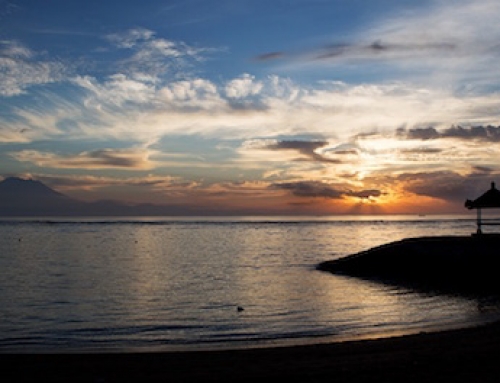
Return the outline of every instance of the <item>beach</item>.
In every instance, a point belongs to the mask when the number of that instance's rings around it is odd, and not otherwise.
[[[450,382],[455,381],[478,382],[497,382],[500,371],[498,360],[500,353],[500,324],[496,323],[472,328],[381,339],[298,346],[240,350],[153,353],[93,354],[72,354],[6,355],[2,356],[3,373],[14,381],[89,382],[186,382],[190,381],[207,382],[235,381],[242,382],[288,379],[295,381],[320,382],[332,381],[339,382]]]

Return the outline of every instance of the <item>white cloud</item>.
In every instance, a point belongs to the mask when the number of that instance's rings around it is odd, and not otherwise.
[[[141,42],[148,41],[153,38],[155,34],[153,31],[143,28],[134,28],[122,33],[115,33],[107,35],[106,38],[115,45],[120,48],[125,48],[129,49],[134,47]]]
[[[1,45],[0,53],[2,56],[14,58],[20,58],[27,59],[31,58],[34,54],[31,50],[23,45],[17,41],[9,40],[4,41],[0,41],[0,47]]]
[[[454,86],[465,81],[473,80],[482,82],[485,77],[491,81],[494,76],[499,74],[496,63],[500,57],[500,51],[498,43],[500,36],[500,26],[497,21],[500,16],[500,3],[495,0],[462,0],[453,2],[441,0],[435,2],[430,8],[394,16],[366,32],[363,37],[365,41],[379,41],[382,47],[387,47],[385,52],[379,51],[380,57],[389,60],[394,64],[413,70],[424,68],[428,70],[425,75],[434,74],[429,82]]]
[[[208,80],[199,78],[191,80],[185,80],[172,83],[158,90],[159,102],[165,102],[164,107],[170,105],[171,108],[180,110],[187,109],[217,110],[225,107],[226,103],[221,96],[216,85]]]
[[[230,98],[234,98],[239,99],[258,94],[263,88],[263,83],[259,81],[255,81],[255,77],[248,74],[245,74],[240,77],[232,80],[227,83],[225,90],[226,95]]]
[[[49,140],[54,143],[72,140],[103,143],[99,147],[108,148],[107,141],[127,142],[125,149],[90,150],[66,155],[51,153],[46,149],[16,152],[13,156],[16,160],[54,168],[119,169],[150,169],[166,166],[177,166],[183,161],[152,161],[166,157],[149,149],[164,137],[197,135],[209,139],[248,141],[257,139],[306,136],[328,141],[334,147],[356,143],[357,153],[352,150],[348,161],[340,157],[335,171],[353,174],[352,165],[362,165],[366,171],[380,170],[391,164],[407,168],[415,165],[414,156],[424,153],[431,166],[441,166],[439,151],[422,150],[420,143],[401,143],[393,138],[396,129],[432,126],[438,129],[447,128],[454,124],[471,125],[500,125],[500,97],[497,93],[455,92],[453,87],[436,86],[428,82],[406,81],[353,85],[337,81],[325,81],[305,86],[279,76],[257,77],[247,73],[218,83],[198,76],[163,76],[177,66],[182,74],[186,59],[198,60],[201,51],[182,43],[156,37],[152,30],[137,29],[107,37],[118,49],[130,51],[129,57],[119,62],[115,73],[102,79],[86,75],[74,76],[71,83],[77,89],[68,100],[61,95],[58,99],[47,93],[40,93],[39,98],[45,106],[28,105],[22,108],[11,108],[8,119],[0,115],[0,142],[32,142]],[[405,25],[402,16],[390,18],[386,24],[371,28],[365,35],[366,46],[374,35],[381,41],[358,55],[377,55],[377,50],[398,65],[417,65],[408,57],[417,54],[432,61],[429,51],[443,48],[449,40],[443,29],[429,30],[431,24],[448,19],[446,3],[438,3],[435,14],[421,12],[409,16]],[[55,81],[59,73],[54,63],[37,61],[37,54],[18,43],[3,43],[0,60],[9,60],[12,76],[0,84],[0,93],[17,94],[37,81],[41,83]],[[244,145],[232,153],[239,159],[231,158],[232,164],[245,168],[265,168],[265,163],[288,163],[288,172],[273,173],[298,177],[306,171],[319,178],[337,176],[327,162],[296,161],[299,156],[293,150],[265,153],[259,148]],[[466,2],[460,2],[461,9],[479,17],[486,8]],[[467,39],[460,41],[461,47],[473,46],[472,41],[485,41],[472,26]],[[474,150],[476,163],[488,165],[488,161]],[[470,55],[463,55],[472,68],[475,64]],[[404,43],[413,46],[409,53],[402,50]],[[367,134],[375,132],[380,136],[369,139]],[[206,161],[192,166],[211,166]],[[461,68],[449,72],[465,73]],[[337,154],[320,152],[324,156]],[[453,48],[450,55],[457,55]]]
[[[40,85],[59,81],[65,78],[67,69],[62,63],[51,61],[36,60],[36,55],[33,51],[16,41],[0,41],[0,96],[10,97],[22,94],[29,87],[35,85]]]
[[[202,60],[201,53],[208,50],[204,48],[196,48],[183,42],[170,40],[163,38],[157,37],[153,31],[141,28],[136,28],[121,33],[117,33],[106,36],[107,40],[114,44],[118,49],[127,49],[131,51],[133,55],[117,63],[121,71],[133,76],[142,75],[152,76],[156,78],[167,74],[172,75],[177,75],[186,71],[191,60],[198,61]]]
[[[66,139],[106,140],[111,139],[135,141],[139,145],[147,145],[167,135],[198,135],[211,138],[227,138],[247,140],[258,137],[267,137],[309,135],[344,141],[357,134],[376,131],[391,132],[400,127],[412,128],[421,126],[448,127],[454,124],[471,125],[500,124],[500,98],[497,94],[487,95],[464,94],[456,95],[449,91],[402,83],[379,85],[351,85],[340,83],[325,83],[304,87],[276,76],[251,82],[259,83],[259,90],[243,90],[239,93],[238,106],[226,93],[228,86],[241,78],[231,79],[221,86],[202,78],[178,81],[163,85],[149,79],[120,74],[116,74],[102,81],[87,76],[74,78],[74,84],[85,91],[84,98],[54,103],[53,109],[36,110],[15,110],[15,123],[0,119],[0,124],[6,128],[0,130],[0,138],[4,142],[13,141],[13,126],[18,133],[20,141],[43,139],[60,135]],[[73,120],[71,131],[66,130],[61,121]]]
[[[497,64],[500,57],[500,47],[498,43],[500,36],[500,3],[496,0],[459,0],[455,1],[435,0],[424,6],[401,9],[396,13],[380,13],[380,18],[371,23],[363,24],[357,32],[341,40],[336,36],[321,46],[314,46],[299,52],[274,52],[261,54],[256,59],[263,61],[279,59],[285,70],[329,71],[331,73],[353,73],[366,76],[376,83],[396,78],[400,80],[422,84],[435,88],[444,87],[456,90],[470,89],[481,91],[499,87],[500,68]]]
[[[110,75],[105,81],[100,82],[96,79],[89,76],[78,76],[73,79],[74,83],[88,91],[90,96],[85,98],[85,105],[90,108],[101,109],[112,107],[125,107],[127,103],[144,104],[154,101],[156,89],[152,80],[146,77],[138,77],[138,79],[122,74]]]
[[[0,116],[0,142],[7,143],[15,143],[13,142],[26,143],[54,139],[58,137],[71,135],[71,131],[62,128],[61,124],[66,121],[75,121],[82,117],[81,108],[78,104],[52,94],[48,94],[40,93],[38,99],[39,103],[35,105],[30,104],[22,107],[14,107],[9,115],[4,117]]]
[[[446,43],[453,44],[459,52],[464,49],[470,49],[472,53],[483,48],[488,48],[489,44],[494,43],[500,31],[497,22],[500,11],[500,4],[494,0],[460,0],[452,2],[441,0],[436,0],[430,7],[394,15],[385,20],[367,31],[366,35],[374,39],[409,46],[414,45],[424,47],[428,45],[433,46]]]

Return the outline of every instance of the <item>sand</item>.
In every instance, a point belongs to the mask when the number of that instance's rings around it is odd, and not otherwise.
[[[78,382],[258,382],[288,379],[299,382],[441,382],[498,382],[500,378],[500,323],[480,327],[375,340],[324,344],[229,351],[213,351],[121,354],[49,355],[1,355],[3,375],[12,377],[9,382],[25,381]]]

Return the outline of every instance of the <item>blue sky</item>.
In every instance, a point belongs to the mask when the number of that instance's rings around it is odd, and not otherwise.
[[[499,172],[500,138],[499,66],[500,4],[494,0],[425,1],[261,0],[111,1],[42,1],[0,0],[0,176],[33,177],[68,195],[85,200],[118,199],[134,203],[141,202],[219,206],[222,213],[302,214],[438,212],[461,211],[464,200],[485,189]]]

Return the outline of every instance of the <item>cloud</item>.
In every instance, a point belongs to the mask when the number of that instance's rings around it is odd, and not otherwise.
[[[345,195],[362,199],[369,199],[373,197],[379,197],[383,195],[383,191],[376,189],[365,189],[367,190],[352,191],[346,192]]]
[[[115,33],[107,35],[106,39],[120,48],[125,48],[130,49],[134,47],[138,44],[147,41],[151,40],[155,34],[153,31],[143,28],[134,28],[122,33]]]
[[[143,177],[125,177],[121,178],[101,176],[83,175],[61,175],[39,174],[37,175],[22,175],[23,178],[35,178],[53,187],[58,190],[65,191],[92,191],[98,189],[114,187],[141,187],[156,192],[170,192],[174,190],[178,191],[181,190],[188,191],[199,185],[191,181],[186,181],[178,177],[168,176],[156,176],[150,175]]]
[[[500,142],[500,126],[493,126],[490,125],[486,126],[473,126],[469,127],[455,126],[445,129],[439,130],[434,127],[421,128],[401,129],[397,130],[397,135],[408,139],[427,140],[450,138],[465,140],[474,140],[490,142]]]
[[[500,27],[497,22],[500,15],[500,3],[495,0],[461,0],[450,2],[435,0],[418,7],[394,8],[398,11],[379,13],[380,18],[371,23],[365,23],[361,29],[342,40],[329,41],[324,44],[312,46],[297,52],[279,50],[258,55],[256,59],[262,61],[278,60],[287,70],[317,70],[318,66],[322,68],[332,68],[348,71],[359,70],[365,66],[368,70],[366,75],[374,74],[374,81],[395,77],[410,79],[429,84],[459,88],[491,89],[491,80],[498,77],[500,71],[496,64],[500,57],[498,41],[500,37]]]
[[[399,175],[396,180],[402,183],[404,190],[420,196],[426,196],[452,202],[464,202],[468,195],[475,195],[480,187],[477,180],[479,179],[461,175],[452,171],[436,171],[438,172],[418,173],[410,173]]]
[[[494,170],[493,168],[484,166],[473,166],[472,169],[474,174],[489,174],[493,172]]]
[[[259,55],[254,58],[258,61],[265,61],[274,60],[282,58],[286,56],[286,54],[285,52],[281,52],[275,51],[277,52],[270,52]]]
[[[153,153],[156,160],[166,157],[146,149],[131,153],[129,147],[147,148],[170,137],[198,136],[203,139],[234,140],[233,151],[217,157],[219,167],[240,167],[246,171],[250,168],[280,175],[279,179],[339,180],[339,174],[358,174],[360,178],[370,172],[382,169],[394,169],[401,173],[415,168],[422,155],[426,155],[426,164],[435,168],[459,168],[459,162],[446,160],[444,154],[457,160],[457,153],[462,151],[460,161],[473,161],[476,166],[493,167],[491,155],[460,143],[445,152],[428,142],[425,146],[405,141],[454,137],[496,142],[499,133],[495,127],[486,124],[500,124],[500,98],[497,93],[483,94],[472,92],[457,93],[451,90],[407,82],[354,85],[337,81],[324,81],[307,85],[296,83],[289,78],[274,76],[258,77],[248,73],[218,81],[196,76],[182,76],[184,58],[197,63],[203,51],[192,48],[183,43],[160,38],[151,30],[135,29],[120,34],[110,35],[107,40],[126,57],[110,66],[116,72],[104,77],[80,74],[64,86],[68,93],[57,97],[48,91],[36,92],[37,101],[22,107],[13,103],[5,106],[7,113],[0,116],[0,143],[32,143],[31,150],[14,153],[11,158],[54,168],[123,169],[152,169],[161,166],[179,166],[184,162],[180,160],[175,164],[150,160]],[[98,147],[117,148],[117,140],[127,146],[120,152],[116,149],[95,150],[91,147],[81,153],[53,154],[36,146],[36,142],[49,142],[53,145],[71,140],[100,143]],[[34,62],[41,57],[21,44],[4,45],[4,55],[26,62]],[[382,39],[367,43],[371,51],[402,50],[401,43]],[[171,65],[164,73],[148,66],[147,62]],[[210,161],[191,161],[190,166],[211,167]],[[448,128],[452,123],[483,128]],[[299,140],[292,137],[322,137],[317,140]],[[437,49],[432,40],[424,49]],[[366,186],[364,190],[378,190],[376,186]],[[423,126],[432,126],[428,131],[418,129]],[[408,42],[416,47],[424,42]]]
[[[160,89],[159,94],[160,102],[163,101],[163,106],[173,108],[171,109],[182,111],[209,110],[215,111],[227,108],[227,103],[221,96],[218,87],[213,83],[205,79],[195,78],[196,79],[178,81],[170,84]]]
[[[144,28],[136,28],[119,33],[110,34],[106,36],[106,39],[113,44],[116,48],[130,50],[133,55],[118,62],[118,66],[122,72],[135,76],[144,75],[155,78],[166,75],[184,75],[191,61],[199,61],[203,60],[202,53],[212,50],[208,48],[197,48],[180,41],[175,41],[163,38],[156,37],[155,32]]]
[[[228,97],[231,98],[241,99],[250,96],[256,95],[262,90],[263,86],[262,82],[256,82],[255,77],[248,74],[244,74],[240,77],[232,80],[227,83],[225,88],[225,92]]]
[[[381,190],[373,189],[360,190],[356,191],[348,190],[326,183],[318,181],[298,181],[294,182],[273,183],[270,187],[276,189],[286,190],[291,192],[294,196],[301,197],[335,199],[342,199],[345,197],[355,197],[361,199],[370,199],[374,197],[379,197],[384,194]]]
[[[291,150],[296,151],[305,156],[307,160],[312,161],[319,162],[330,163],[337,164],[342,162],[337,159],[327,157],[317,152],[318,149],[325,147],[329,144],[327,141],[305,141],[287,140],[266,144],[263,149],[276,151]]]
[[[461,172],[444,168],[435,170],[430,168],[425,171],[420,170],[416,171],[404,171],[399,174],[384,172],[381,174],[373,174],[366,178],[363,182],[374,184],[385,185],[398,195],[403,199],[409,202],[413,200],[418,201],[418,197],[428,197],[439,200],[457,208],[461,209],[466,199],[475,199],[487,190],[488,190],[492,181],[499,180],[500,172],[497,168],[482,166],[470,165]]]
[[[408,82],[351,85],[346,83],[325,81],[308,85],[296,83],[290,79],[273,75],[260,78],[248,73],[216,82],[203,77],[188,75],[185,69],[191,64],[198,64],[210,49],[192,47],[182,42],[158,37],[154,31],[143,28],[136,28],[109,35],[105,39],[125,56],[109,65],[112,74],[105,77],[94,76],[83,73],[71,77],[72,93],[62,108],[55,103],[46,103],[44,110],[37,113],[40,121],[50,121],[51,131],[23,118],[30,111],[7,105],[8,119],[0,115],[0,142],[28,142],[54,138],[101,140],[117,138],[143,145],[170,135],[198,135],[212,138],[231,137],[235,139],[250,140],[259,137],[316,136],[346,141],[354,135],[375,131],[393,131],[399,127],[433,126],[437,129],[454,124],[488,124],[500,122],[500,97],[496,94],[480,95],[473,93],[456,94],[452,91]],[[36,82],[55,81],[61,73],[46,74],[14,80],[14,85],[9,86],[10,78],[0,84],[13,89],[2,92],[13,94]],[[340,161],[327,151],[320,148],[306,153],[304,149],[288,148],[311,160],[335,163]],[[23,62],[35,63],[38,56],[21,45],[11,44],[7,54]],[[370,50],[386,51],[403,42],[369,39]],[[45,92],[37,97],[52,98]],[[407,44],[423,45],[418,40]],[[65,128],[72,121],[70,132]]]
[[[238,102],[246,107],[235,107],[235,99],[227,98],[226,89],[229,84],[246,77],[239,76],[220,83],[197,77],[163,84],[151,78],[121,73],[117,73],[102,79],[89,76],[73,77],[71,97],[64,98],[47,92],[37,94],[37,104],[32,103],[23,108],[6,105],[7,113],[0,116],[0,142],[32,142],[46,140],[77,140],[100,141],[112,139],[125,140],[140,146],[148,145],[165,137],[176,135],[250,141],[258,137],[323,137],[336,145],[352,141],[353,137],[363,137],[364,143],[378,138],[371,133],[394,135],[397,127],[405,126],[397,134],[399,139],[417,135],[417,126],[432,126],[434,130],[427,132],[435,135],[444,131],[442,127],[460,123],[466,125],[476,122],[488,124],[500,123],[500,98],[497,94],[485,95],[458,95],[438,90],[401,83],[378,85],[351,85],[343,83],[322,83],[311,86],[298,85],[289,79],[275,76],[252,80],[252,84],[260,83],[259,89],[241,91]],[[339,163],[347,159],[340,156],[342,151],[298,142],[278,143],[282,140],[259,144],[261,148],[271,144],[268,149],[278,154],[297,153],[308,161]],[[351,155],[355,148],[349,147]]]
[[[27,88],[36,85],[40,85],[57,82],[66,79],[69,71],[67,67],[61,63],[56,61],[48,61],[40,60],[35,52],[17,41],[0,41],[0,96],[9,97],[16,96],[24,93]]]
[[[445,149],[441,148],[427,147],[416,147],[414,148],[402,149],[399,151],[403,154],[417,155],[421,154],[425,155],[430,154],[437,154],[442,153]]]
[[[153,168],[154,164],[149,160],[150,152],[146,150],[138,149],[101,149],[69,155],[58,155],[53,153],[30,150],[24,150],[10,154],[12,157],[21,162],[29,162],[41,167],[65,169],[113,169],[136,170],[145,170]]]
[[[1,20],[13,14],[17,11],[22,9],[20,6],[13,3],[9,1],[4,0],[0,0],[0,20]]]
[[[289,191],[294,195],[300,197],[327,198],[328,199],[339,199],[343,198],[344,193],[328,184],[322,182],[316,181],[299,181],[297,182],[292,182],[276,183],[272,184],[272,188],[285,190]]]
[[[448,55],[452,54],[457,48],[457,44],[449,42],[430,43],[395,43],[385,42],[381,40],[376,40],[369,43],[360,42],[356,43],[332,43],[298,54],[287,54],[284,52],[272,52],[261,54],[255,57],[257,61],[267,61],[288,58],[293,59],[322,62],[323,61],[351,61],[355,60],[360,61],[388,60],[407,59],[421,57],[433,54]]]
[[[102,79],[88,76],[74,77],[72,84],[72,97],[65,98],[46,92],[37,94],[37,103],[28,104],[22,108],[15,106],[0,117],[0,143],[15,142],[34,143],[46,140],[55,143],[75,140],[104,143],[100,147],[116,147],[105,142],[115,140],[139,147],[147,147],[170,136],[197,136],[204,139],[239,140],[243,142],[231,159],[233,165],[258,168],[272,161],[283,166],[287,163],[303,171],[308,166],[333,164],[331,171],[352,173],[352,167],[377,168],[381,166],[400,167],[402,157],[394,158],[395,152],[407,155],[423,146],[404,140],[417,138],[418,126],[433,126],[432,131],[420,133],[420,137],[444,134],[458,136],[457,132],[447,132],[445,127],[459,122],[468,124],[472,122],[500,123],[500,99],[497,94],[487,95],[458,95],[403,83],[378,85],[351,85],[343,83],[322,83],[311,86],[301,86],[288,79],[275,76],[251,80],[263,84],[259,92],[237,100],[245,104],[246,108],[236,108],[226,94],[226,85],[243,77],[229,79],[221,84],[202,78],[192,78],[163,84],[149,78],[118,73]],[[468,160],[468,156],[473,155],[478,165],[491,166],[491,158],[469,146],[462,148],[461,161]],[[427,155],[433,154],[436,166],[440,156],[434,145],[427,144]],[[284,139],[280,137],[323,137],[317,140]],[[240,162],[234,162],[234,156],[239,156]],[[495,137],[493,129],[488,135]],[[198,166],[209,166],[200,162]]]
[[[72,80],[75,84],[88,91],[91,96],[85,99],[85,106],[100,109],[108,107],[116,107],[121,108],[131,104],[146,104],[154,101],[156,94],[156,89],[153,83],[147,79],[138,79],[122,74],[115,74],[108,77],[105,81],[101,82],[94,78],[89,76],[77,76]]]

